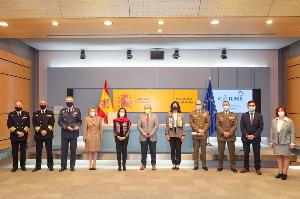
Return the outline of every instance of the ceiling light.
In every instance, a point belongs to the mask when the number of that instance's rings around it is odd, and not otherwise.
[[[164,21],[163,20],[159,20],[158,23],[158,25],[164,25]]]
[[[157,29],[158,34],[159,33],[162,33],[164,31],[161,29]]]
[[[210,24],[215,25],[219,24],[219,20],[217,19],[215,19],[211,21]]]
[[[9,26],[8,25],[8,23],[3,21],[0,21],[0,26],[5,27]]]
[[[269,25],[273,23],[273,20],[270,19],[266,21],[267,22],[265,23]]]
[[[86,58],[85,51],[84,49],[81,49],[80,55],[80,59],[85,59]]]
[[[58,21],[53,21],[52,24],[54,26],[58,26],[59,25]]]
[[[105,22],[104,20],[104,25],[109,26],[110,26],[114,23],[112,21],[106,20]]]

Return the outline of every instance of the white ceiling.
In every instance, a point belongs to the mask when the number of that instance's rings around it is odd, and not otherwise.
[[[300,16],[300,0],[0,0],[0,19],[39,18],[75,18],[120,17],[213,17],[218,16],[222,17],[227,16],[284,16]]]
[[[261,38],[263,37],[255,38],[202,38],[204,37],[196,38],[185,38],[181,37],[171,38],[163,38],[156,37],[152,38],[113,38],[91,39],[44,39],[23,39],[22,41],[31,46],[39,50],[78,50],[82,49],[91,50],[121,50],[128,49],[141,50],[145,50],[155,48],[172,49],[176,48],[183,49],[219,49],[223,48],[232,49],[279,49],[286,46],[299,40],[300,38]]]

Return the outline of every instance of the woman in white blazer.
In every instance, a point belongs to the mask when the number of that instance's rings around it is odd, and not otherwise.
[[[270,145],[273,149],[273,153],[277,156],[277,160],[279,172],[275,177],[276,178],[281,178],[282,180],[286,180],[287,178],[287,172],[289,165],[290,161],[289,160],[289,156],[291,153],[290,149],[294,148],[295,146],[295,131],[293,121],[289,118],[287,116],[287,112],[285,108],[283,107],[278,107],[276,110],[276,115],[277,117],[272,120],[272,123],[270,133]]]

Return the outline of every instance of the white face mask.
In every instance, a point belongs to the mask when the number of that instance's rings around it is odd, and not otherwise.
[[[279,117],[284,117],[285,116],[285,112],[281,111],[279,111],[278,114]]]
[[[125,115],[125,113],[123,112],[121,112],[119,113],[120,117],[124,117]]]
[[[92,111],[91,113],[90,111],[90,116],[95,117],[96,116],[96,112]]]

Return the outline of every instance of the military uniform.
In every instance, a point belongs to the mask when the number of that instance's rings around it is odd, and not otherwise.
[[[219,168],[223,168],[224,153],[225,149],[226,142],[227,142],[228,152],[229,150],[230,161],[230,165],[232,169],[235,169],[236,165],[235,160],[235,145],[236,137],[235,133],[237,128],[238,122],[237,115],[234,113],[229,111],[225,112],[225,111],[217,114],[216,120],[217,138],[218,142],[219,160]],[[228,132],[229,133],[229,137],[224,137],[224,132]]]
[[[41,160],[43,144],[45,141],[45,145],[47,152],[47,165],[49,169],[53,169],[53,162],[52,147],[53,131],[55,120],[53,111],[47,110],[40,110],[33,113],[32,121],[34,129],[35,129],[35,134],[34,138],[36,142],[36,168],[39,169],[41,168]],[[48,133],[44,136],[40,133],[44,130]]]
[[[61,125],[61,165],[62,169],[67,167],[67,163],[68,149],[70,144],[71,157],[70,160],[70,167],[71,169],[75,167],[76,157],[77,142],[77,138],[79,135],[79,130],[75,130],[71,131],[66,128],[69,126],[73,128],[76,126],[81,126],[82,122],[81,117],[81,113],[79,109],[80,108],[66,108],[68,107],[61,109],[60,113],[59,114],[58,123],[60,127]]]
[[[201,129],[205,130],[204,135],[192,135],[194,151],[194,166],[198,168],[199,156],[199,147],[201,147],[201,153],[202,167],[207,167],[206,164],[206,148],[208,135],[208,131],[210,123],[210,116],[208,111],[207,110],[203,110],[199,111],[195,110],[190,113],[190,118],[189,120],[192,131],[197,133],[200,129]]]
[[[20,164],[21,168],[25,168],[26,162],[26,148],[28,136],[28,134],[30,126],[30,117],[28,112],[24,111],[14,111],[9,113],[7,121],[7,126],[10,131],[10,136],[12,149],[13,161],[13,169],[18,169],[18,153],[19,147],[21,152],[20,160]],[[25,136],[19,137],[17,133],[18,131],[23,132]]]

